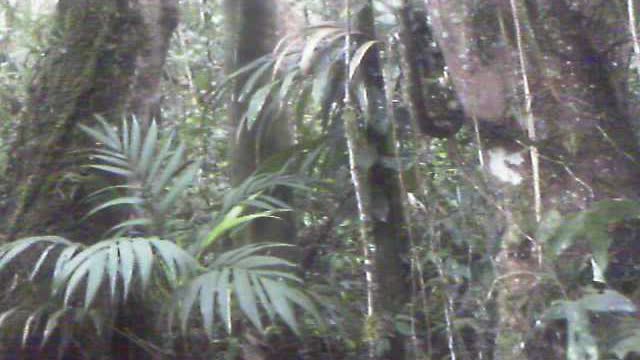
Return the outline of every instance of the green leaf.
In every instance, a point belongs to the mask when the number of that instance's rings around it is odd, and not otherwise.
[[[288,72],[286,76],[284,78],[281,87],[280,85],[279,96],[278,98],[280,103],[283,103],[287,97],[291,89],[291,87],[295,79],[299,72],[298,70],[293,70]]]
[[[275,311],[260,281],[260,277],[254,272],[250,272],[251,281],[253,284],[253,288],[262,306],[265,310],[270,321],[274,322],[276,318]]]
[[[340,61],[334,61],[326,64],[313,79],[313,82],[311,95],[315,105],[319,107],[323,106],[326,96],[330,91],[331,82],[332,76],[335,72],[335,67]]]
[[[131,137],[129,149],[129,158],[133,163],[137,163],[139,159],[142,137],[140,125],[136,118],[134,117],[131,122]]]
[[[111,141],[110,147],[115,150],[121,151],[123,145],[120,143],[118,135],[114,129],[101,114],[96,114],[95,116],[98,121],[101,125],[104,131],[104,133]]]
[[[132,228],[138,226],[148,226],[152,224],[152,220],[148,218],[136,218],[128,220],[127,220],[118,224],[110,229],[110,233],[120,229]]]
[[[232,330],[230,300],[230,284],[229,280],[230,272],[228,268],[223,268],[221,271],[218,283],[219,283],[219,287],[218,292],[217,301],[219,305],[219,311],[221,315],[223,322],[228,333],[231,334]]]
[[[142,239],[131,241],[134,254],[137,260],[139,274],[141,279],[142,291],[145,291],[148,287],[152,273],[154,256],[149,241]]]
[[[23,348],[28,345],[27,344],[31,334],[37,329],[44,314],[45,309],[44,307],[40,307],[32,313],[27,319],[23,328],[23,334],[21,344]]]
[[[288,289],[285,293],[286,297],[291,301],[297,305],[306,312],[312,315],[316,322],[317,321],[320,326],[324,326],[324,322],[322,317],[317,309],[315,304],[308,295],[304,293],[300,290],[292,287],[288,287]]]
[[[367,53],[375,44],[380,42],[376,40],[370,40],[361,45],[354,53],[349,66],[349,80],[351,81],[356,73],[364,57]]]
[[[222,86],[226,85],[227,83],[236,78],[261,66],[265,62],[271,61],[271,56],[264,56],[258,58],[243,66],[226,77],[224,81],[221,85]]]
[[[626,359],[628,355],[635,352],[640,354],[640,331],[636,330],[631,336],[626,337],[620,341],[615,344],[612,348],[610,352],[615,355],[618,359]]]
[[[60,319],[67,314],[69,308],[64,308],[59,310],[58,310],[49,316],[43,333],[43,337],[41,343],[41,348],[46,344],[53,333],[57,328],[60,322]]]
[[[114,206],[127,205],[139,205],[144,204],[144,199],[137,197],[120,197],[122,198],[117,198],[104,203],[92,209],[86,216],[87,217],[91,216],[100,211]]]
[[[43,242],[48,243],[59,243],[65,245],[70,243],[65,239],[57,237],[32,237],[30,238],[22,239],[5,245],[0,248],[0,271],[4,270],[5,267],[16,257],[24,252],[28,248],[37,243]]]
[[[207,275],[206,280],[202,284],[200,295],[200,307],[203,324],[206,333],[210,339],[214,337],[213,324],[215,317],[215,298],[218,286],[218,279],[220,276],[220,272],[214,271]]]
[[[239,94],[238,101],[243,102],[248,98],[261,79],[263,78],[265,73],[270,69],[273,64],[273,60],[269,60],[264,64],[260,66],[257,70],[253,72],[249,78],[248,78]]]
[[[1,329],[11,316],[16,313],[19,309],[18,307],[14,307],[4,312],[0,315],[0,329]]]
[[[201,166],[200,161],[193,164],[178,177],[170,189],[168,193],[161,201],[156,210],[160,213],[166,213],[169,209],[169,207],[173,206],[178,198],[188,187],[192,185],[195,178]]]
[[[277,81],[264,86],[257,90],[251,98],[245,118],[246,120],[246,125],[248,129],[252,128],[256,122],[258,118],[263,111],[265,105],[270,94],[276,85],[280,83]]]
[[[259,218],[278,218],[272,215],[274,211],[266,211],[242,216],[238,216],[238,213],[242,211],[243,207],[237,207],[230,211],[220,223],[216,225],[203,242],[200,249],[204,250],[211,246],[219,237],[228,231]]]
[[[264,277],[272,277],[270,278],[289,280],[301,284],[303,283],[303,280],[299,277],[290,272],[275,270],[252,269],[250,273]]]
[[[91,157],[113,165],[118,170],[117,175],[127,171],[129,166],[128,162],[119,157],[107,155],[94,154]],[[93,164],[90,166],[97,169],[101,169],[100,166],[105,166],[98,164]]]
[[[114,174],[119,175],[126,177],[130,177],[134,174],[131,170],[109,165],[88,165],[88,167]]]
[[[54,279],[53,286],[54,295],[61,286],[62,282],[67,280],[67,276],[66,271],[67,265],[74,256],[78,250],[82,248],[82,244],[73,244],[64,249],[60,254],[57,259],[54,271],[53,278]]]
[[[171,157],[167,165],[164,169],[160,174],[158,178],[153,180],[152,185],[152,193],[154,196],[159,194],[162,189],[167,186],[170,179],[172,179],[179,170],[183,163],[183,157],[185,152],[185,148],[184,144],[180,143],[177,150]]]
[[[110,297],[112,304],[116,304],[117,294],[117,287],[119,271],[119,254],[117,246],[111,246],[109,249],[108,257],[106,266],[109,279]]]
[[[62,253],[57,265],[64,261],[61,267],[59,275],[56,279],[54,276],[54,294],[57,293],[62,284],[67,281],[77,270],[84,263],[97,253],[101,251],[110,244],[106,241],[104,242],[100,242],[89,247],[76,254],[77,253],[72,253],[72,257],[67,259],[63,259]]]
[[[187,333],[187,326],[191,311],[201,289],[196,282],[195,286],[190,286],[186,288],[186,292],[182,299],[180,306],[181,312],[180,311],[181,328],[183,333]]]
[[[276,257],[272,256],[256,255],[255,256],[247,257],[240,260],[233,265],[240,268],[246,268],[248,269],[260,267],[272,267],[276,266],[287,267],[296,267],[295,264],[281,258]]]
[[[162,148],[155,158],[153,163],[148,173],[146,180],[147,182],[152,183],[155,181],[161,166],[164,161],[168,156],[171,149],[173,143],[174,133],[171,133],[165,140]]]
[[[88,274],[92,266],[98,266],[101,264],[96,264],[96,262],[105,261],[104,254],[98,254],[95,256],[90,257],[85,261],[81,262],[79,266],[78,266],[70,273],[70,277],[67,284],[64,297],[64,305],[69,306],[73,295],[76,289],[85,276]],[[87,284],[87,289],[92,286],[96,284]],[[85,306],[87,306],[86,301],[85,302]]]
[[[310,72],[313,63],[314,53],[320,42],[329,36],[334,35],[338,33],[342,33],[343,29],[336,27],[328,27],[324,28],[320,28],[312,33],[305,42],[305,46],[302,53],[300,63],[300,68],[303,74],[308,75]]]
[[[93,152],[97,154],[101,154],[107,156],[123,160],[127,160],[127,159],[126,155],[121,152],[111,150],[103,148],[96,148],[92,150],[94,151]]]
[[[126,119],[123,119],[122,127],[121,132],[122,130],[122,146],[123,144],[122,153],[125,154],[129,154],[130,152],[129,128],[128,123]]]
[[[178,278],[184,276],[188,275],[194,272],[198,266],[197,261],[175,244],[166,240],[155,240],[150,243],[162,260],[164,273],[172,285],[177,285]]]
[[[105,263],[107,259],[107,253],[102,253],[96,256],[91,263],[88,261],[86,262],[91,264],[89,270],[89,274],[87,279],[85,299],[85,304],[84,302],[85,309],[88,309],[92,304],[95,297],[103,282],[105,266]]]
[[[273,305],[276,312],[289,327],[298,335],[299,331],[296,319],[292,308],[285,294],[290,290],[288,287],[277,281],[274,281],[267,278],[262,278],[261,282]]]
[[[233,272],[234,287],[240,308],[247,316],[253,325],[262,333],[264,331],[258,310],[256,299],[247,271],[243,269],[236,268]]]
[[[58,244],[52,244],[47,247],[41,254],[32,271],[29,277],[30,282],[31,281],[35,281],[34,280],[37,275],[37,274],[45,262],[49,254],[53,249],[58,247],[60,245]]]
[[[126,300],[130,291],[130,287],[134,269],[135,265],[135,258],[133,252],[133,248],[131,243],[128,239],[124,239],[117,242],[119,250],[120,258],[120,273],[122,277],[123,281],[123,298],[126,302]]]
[[[289,244],[269,243],[257,243],[243,246],[239,248],[225,252],[216,258],[212,265],[213,267],[226,266],[232,266],[242,259],[252,255],[259,251],[263,251],[269,249],[284,247],[289,247],[293,246]]]
[[[146,175],[151,166],[152,156],[157,144],[158,138],[158,130],[157,125],[155,121],[153,121],[150,126],[147,132],[142,149],[137,169],[138,173],[142,175]]]

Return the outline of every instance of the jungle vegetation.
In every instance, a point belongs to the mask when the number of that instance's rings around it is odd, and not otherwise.
[[[639,359],[640,355],[640,42],[638,32],[639,1],[627,0],[0,0],[0,282],[0,359],[118,360],[123,359],[331,360],[348,359],[389,360]]]

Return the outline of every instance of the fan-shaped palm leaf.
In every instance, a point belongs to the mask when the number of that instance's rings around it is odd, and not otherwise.
[[[54,270],[50,276],[54,295],[64,294],[64,305],[71,305],[79,288],[84,288],[83,306],[88,309],[92,304],[100,290],[108,287],[112,303],[120,302],[126,299],[132,288],[132,282],[136,279],[143,291],[148,287],[154,268],[159,268],[173,286],[178,286],[178,280],[195,272],[199,265],[194,258],[181,248],[169,241],[152,238],[148,239],[118,238],[99,242],[87,248],[59,237],[32,237],[7,244],[0,248],[0,271],[6,270],[19,256],[28,254],[29,261],[34,261],[34,267],[29,277],[32,281],[45,262],[55,263]],[[118,294],[118,288],[122,288],[122,295]],[[34,260],[32,254],[39,254]]]
[[[175,287],[179,279],[194,272],[198,267],[197,262],[185,251],[170,241],[155,239],[117,238],[100,242],[79,252],[64,264],[61,270],[54,279],[54,293],[64,293],[64,304],[70,304],[79,286],[83,283],[85,288],[84,303],[85,308],[90,307],[100,289],[108,286],[112,303],[125,301],[132,289],[132,281],[137,280],[140,289],[144,291],[149,285],[154,268],[159,268]],[[121,283],[122,295],[117,294]]]
[[[299,325],[295,315],[295,306],[299,307],[321,322],[320,317],[312,300],[302,289],[302,280],[289,271],[295,265],[283,259],[258,253],[265,250],[288,245],[276,244],[253,244],[221,254],[206,271],[189,282],[176,293],[176,299],[170,320],[171,325],[177,315],[182,332],[187,330],[190,317],[197,302],[200,309],[200,314],[205,330],[209,336],[213,336],[213,323],[217,317],[225,324],[227,331],[231,331],[229,316],[231,309],[230,297],[236,300],[238,307],[254,326],[262,332],[264,328],[263,313],[272,321],[280,319],[295,332],[299,333]]]

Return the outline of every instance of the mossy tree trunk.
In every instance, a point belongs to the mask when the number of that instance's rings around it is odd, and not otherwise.
[[[367,284],[368,312],[365,335],[370,344],[369,355],[371,359],[401,360],[407,357],[406,345],[407,339],[396,330],[395,316],[402,314],[410,296],[409,273],[409,243],[404,205],[404,195],[399,170],[389,164],[389,159],[397,159],[395,131],[389,112],[385,80],[383,73],[380,49],[374,46],[361,59],[359,80],[365,89],[366,105],[361,110],[362,116],[358,119],[351,119],[349,114],[345,115],[345,129],[349,143],[352,178],[356,188],[361,225],[361,235],[364,249]],[[370,39],[376,39],[375,14],[372,0],[353,5],[358,10],[354,15],[354,30],[363,34]],[[347,106],[352,107],[347,97]]]
[[[107,214],[90,222],[78,223],[87,209],[79,201],[88,192],[84,189],[97,186],[96,182],[77,166],[85,160],[70,152],[91,145],[75,130],[78,123],[93,125],[97,114],[117,125],[128,111],[136,113],[146,121],[151,117],[152,108],[157,108],[160,71],[166,55],[169,37],[177,22],[177,8],[174,0],[158,0],[142,2],[122,0],[61,0],[57,6],[50,46],[42,60],[31,83],[27,108],[19,126],[17,140],[12,146],[8,174],[13,177],[13,204],[6,222],[8,239],[35,234],[60,234],[82,242],[96,239],[113,224],[113,214]]]
[[[496,254],[497,275],[502,279],[496,299],[498,317],[495,354],[496,359],[524,359],[523,346],[532,325],[523,310],[535,293],[531,277],[523,274],[539,271],[545,266],[540,250],[543,246],[531,235],[543,214],[555,210],[562,214],[585,209],[596,200],[618,198],[637,199],[640,179],[636,144],[617,89],[623,87],[613,74],[619,70],[615,64],[624,64],[624,46],[616,49],[617,35],[624,32],[619,27],[623,20],[587,25],[596,20],[588,2],[569,6],[566,1],[550,0],[517,1],[425,0],[426,6],[432,18],[432,26],[452,79],[469,118],[475,117],[480,122],[480,133],[486,157],[484,162],[498,221],[504,230],[495,239],[500,245]],[[603,28],[597,34],[589,32],[589,28]],[[602,7],[616,6],[613,1]]]

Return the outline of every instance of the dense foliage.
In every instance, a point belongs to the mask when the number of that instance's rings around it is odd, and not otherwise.
[[[449,0],[341,1],[229,0],[121,1],[95,11],[93,1],[5,1],[0,3],[0,167],[1,223],[0,278],[7,285],[0,296],[0,359],[290,359],[631,359],[640,355],[640,197],[639,193],[640,47],[636,28],[639,5],[627,0],[569,2],[564,0],[504,1]],[[102,31],[93,43],[95,74],[85,69],[74,78],[74,48],[87,39],[73,32],[99,17]],[[170,2],[181,12],[176,28],[154,18],[156,10],[168,11]],[[61,103],[72,108],[58,124],[39,118]],[[153,44],[128,60],[117,56]],[[608,34],[584,35],[595,27],[611,30]],[[110,80],[118,97],[102,94]],[[155,65],[153,50],[167,57]],[[128,26],[131,34],[107,29]],[[257,12],[262,5],[274,8],[272,12]],[[159,34],[171,36],[165,47]]]

